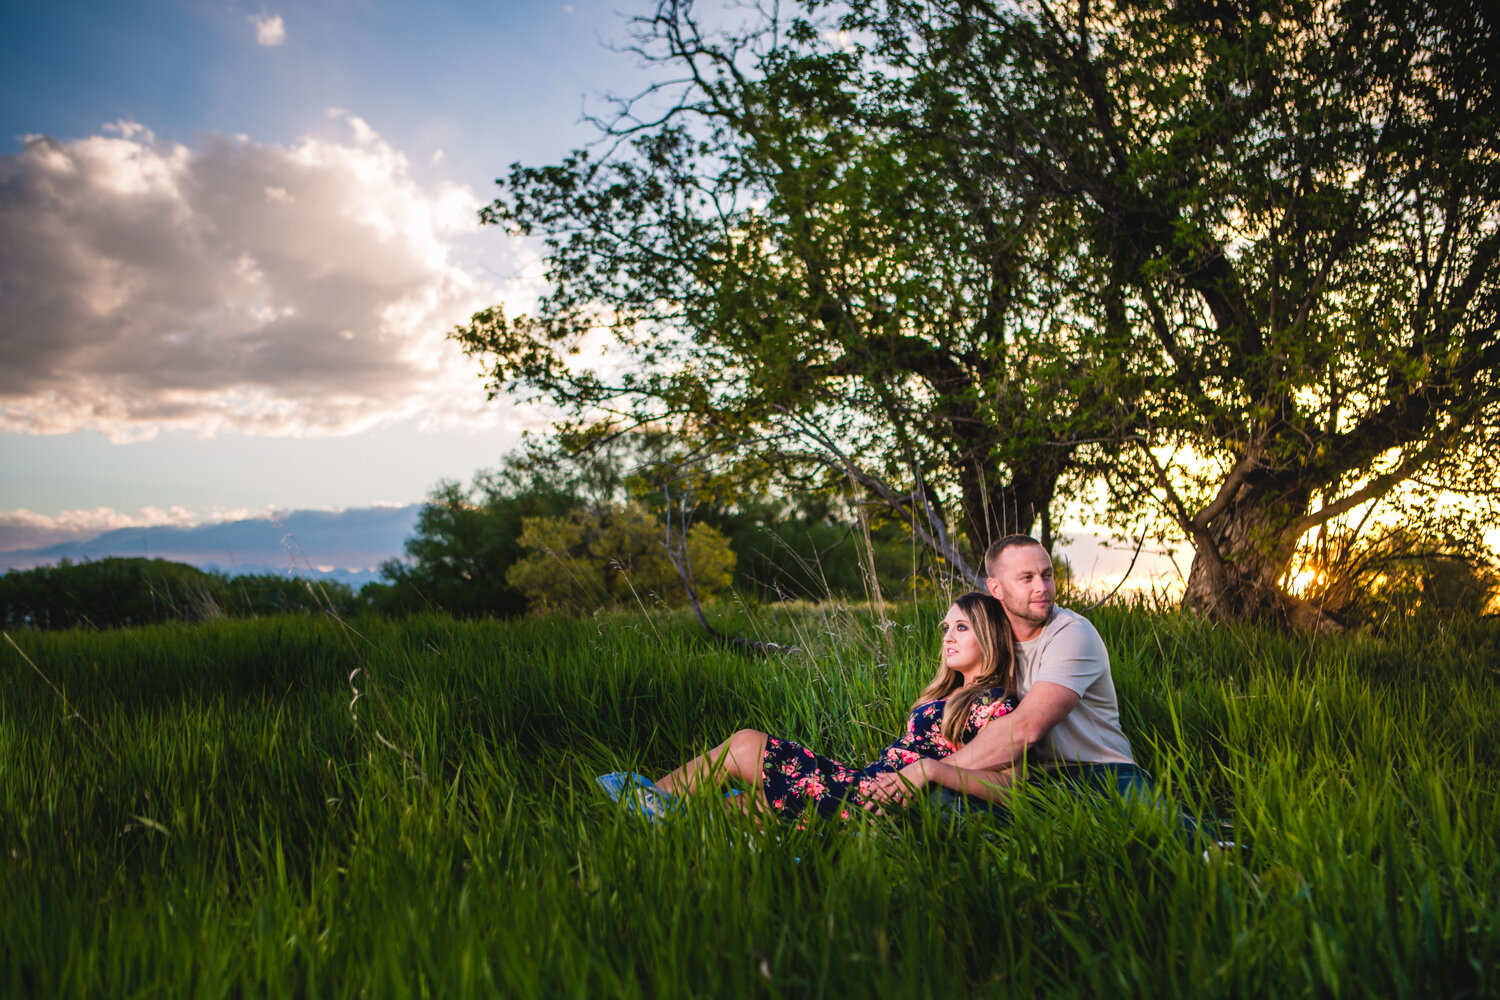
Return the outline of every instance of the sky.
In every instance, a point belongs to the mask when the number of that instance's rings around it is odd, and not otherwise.
[[[651,10],[650,0],[396,3],[377,0],[254,3],[175,0],[0,2],[0,469],[0,552],[64,546],[110,531],[151,551],[148,531],[260,518],[268,553],[282,544],[285,512],[402,508],[407,518],[440,478],[466,482],[548,421],[536,407],[487,397],[478,365],[445,336],[483,306],[523,312],[544,287],[537,248],[477,221],[509,163],[550,164],[596,136],[584,114],[608,112],[608,96],[636,94],[651,78],[628,46],[631,16]],[[366,570],[398,552],[383,551],[348,569]],[[335,561],[328,553],[308,553],[314,565]]]
[[[636,57],[617,50],[629,40],[628,10],[589,0],[560,3],[212,2],[6,3],[0,9],[0,456],[0,549],[78,531],[151,523],[192,523],[294,508],[342,508],[418,502],[440,478],[468,479],[546,421],[536,410],[488,400],[477,367],[444,334],[479,308],[498,303],[523,309],[541,287],[535,250],[476,220],[496,178],[513,162],[550,163],[593,137],[582,113],[606,109],[605,94],[633,92],[647,81]]]

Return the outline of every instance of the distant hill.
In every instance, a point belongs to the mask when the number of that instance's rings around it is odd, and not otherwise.
[[[163,558],[233,575],[295,572],[304,576],[335,579],[356,587],[377,578],[380,562],[403,555],[403,541],[413,533],[421,503],[398,507],[372,507],[339,511],[299,510],[274,518],[264,517],[187,527],[165,526],[114,529],[85,540],[73,540],[39,548],[0,552],[0,571],[54,564],[62,560],[98,560],[109,556]]]

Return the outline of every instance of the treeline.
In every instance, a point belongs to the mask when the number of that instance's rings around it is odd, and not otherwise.
[[[889,518],[863,519],[828,493],[810,489],[790,496],[743,499],[730,492],[697,496],[689,518],[671,504],[669,492],[652,489],[653,448],[663,443],[635,439],[570,460],[534,452],[509,456],[497,468],[479,473],[469,487],[445,480],[433,490],[406,545],[406,558],[382,565],[382,583],[367,585],[360,594],[371,609],[386,615],[438,609],[460,616],[513,615],[550,610],[583,613],[624,604],[682,606],[692,594],[704,600],[734,592],[752,601],[907,595],[919,584],[918,554],[905,527]]]
[[[470,619],[552,612],[584,614],[619,606],[681,606],[693,595],[704,601],[733,596],[751,602],[909,597],[942,575],[901,523],[862,516],[835,493],[810,489],[794,496],[722,502],[702,497],[687,519],[649,486],[649,465],[607,450],[582,462],[531,453],[507,457],[498,468],[480,472],[469,487],[445,480],[432,491],[401,558],[383,564],[380,580],[355,591],[348,584],[272,574],[231,576],[161,559],[111,558],[8,572],[0,578],[0,625],[7,629],[101,628],[293,613],[371,614],[385,618],[435,610]],[[1454,556],[1462,540],[1427,537],[1399,527],[1381,533],[1359,556],[1328,560],[1341,568],[1305,585],[1305,592],[1338,609],[1344,625],[1383,627],[1412,617],[1471,617],[1490,613],[1500,588],[1500,574],[1487,560]],[[1070,574],[1065,560],[1058,560],[1059,580],[1066,587]]]
[[[231,576],[161,559],[112,557],[75,563],[65,559],[57,565],[10,571],[0,577],[0,621],[6,629],[62,629],[78,626],[102,628],[287,613],[331,611],[343,617],[363,607],[360,596],[350,586],[334,581],[314,581],[271,574]]]
[[[909,527],[884,511],[851,503],[833,483],[809,481],[792,494],[746,491],[744,480],[690,477],[672,457],[686,450],[685,443],[665,434],[635,434],[603,447],[569,452],[557,442],[533,442],[532,450],[508,455],[497,468],[479,473],[469,487],[445,480],[432,491],[403,558],[382,566],[382,583],[367,585],[359,594],[364,607],[386,616],[436,609],[464,617],[516,615],[546,611],[587,614],[619,605],[682,605],[692,593],[704,601],[731,593],[754,602],[908,596],[954,573],[914,540]],[[1400,525],[1365,531],[1354,551],[1324,552],[1294,568],[1320,567],[1297,585],[1303,595],[1341,625],[1383,627],[1409,617],[1479,616],[1491,611],[1500,588],[1500,575],[1480,539],[1442,530],[1419,531]],[[1071,576],[1066,560],[1056,559],[1060,586],[1067,591]],[[691,490],[691,508],[685,517],[681,491]]]
[[[434,487],[400,558],[381,566],[381,579],[356,591],[347,584],[268,574],[231,576],[161,559],[111,558],[12,571],[0,577],[0,621],[6,629],[101,628],[289,613],[332,612],[342,617],[362,613],[391,617],[436,610],[462,617],[509,617],[546,612],[584,614],[621,605],[681,606],[692,596],[705,601],[734,593],[751,602],[909,596],[926,578],[906,527],[889,520],[862,518],[833,495],[812,490],[788,497],[742,500],[705,498],[686,516],[650,487],[651,443],[633,439],[570,461],[534,453],[510,455],[496,468],[480,472],[469,487],[447,480]]]

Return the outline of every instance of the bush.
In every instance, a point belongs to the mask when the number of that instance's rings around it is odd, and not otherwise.
[[[506,581],[525,595],[536,610],[565,609],[586,613],[638,599],[676,606],[687,602],[686,590],[665,546],[666,525],[637,502],[574,511],[569,516],[525,518],[519,542],[528,554],[509,569]],[[727,590],[736,558],[726,537],[715,529],[699,522],[688,529],[687,554],[698,596],[705,599]]]

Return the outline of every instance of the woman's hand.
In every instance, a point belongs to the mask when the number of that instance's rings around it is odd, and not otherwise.
[[[902,809],[909,807],[929,781],[926,759],[921,759],[897,771],[881,773],[861,785],[864,809],[882,814],[886,806]]]

